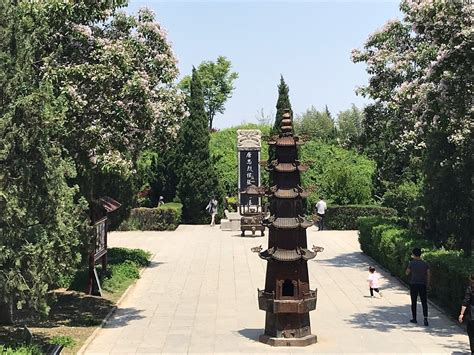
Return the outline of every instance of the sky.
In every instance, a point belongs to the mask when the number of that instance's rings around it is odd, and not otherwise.
[[[198,66],[203,60],[215,60],[220,55],[226,56],[232,63],[232,67],[239,75],[232,98],[227,102],[224,114],[218,114],[214,120],[214,127],[221,128],[234,126],[244,122],[257,122],[256,118],[262,109],[265,115],[271,115],[273,122],[278,93],[277,86],[282,74],[289,87],[290,100],[294,114],[300,114],[312,106],[322,110],[326,104],[333,115],[350,107],[352,103],[362,108],[368,101],[355,93],[356,86],[366,85],[368,78],[364,64],[353,64],[350,58],[351,49],[362,47],[368,36],[390,19],[401,18],[397,1],[284,1],[197,1],[129,0],[128,13],[136,13],[140,7],[148,7],[154,11],[158,21],[168,32],[168,38],[179,61],[180,77],[191,73],[192,66]]]

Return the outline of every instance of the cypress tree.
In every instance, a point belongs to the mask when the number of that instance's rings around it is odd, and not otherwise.
[[[285,109],[289,109],[291,117],[293,117],[293,113],[289,97],[289,87],[285,82],[283,77],[281,74],[280,82],[278,86],[278,98],[276,106],[276,114],[275,121],[272,132],[274,134],[278,134],[280,130],[280,123]]]
[[[290,102],[289,97],[289,87],[285,82],[283,77],[281,74],[280,82],[278,86],[278,97],[276,107],[276,111],[275,122],[273,127],[271,131],[271,135],[276,135],[280,133],[280,125],[285,108],[290,110],[291,119],[293,117],[293,113]],[[269,146],[269,161],[276,159],[276,155],[275,146]]]
[[[179,132],[176,154],[176,172],[178,179],[178,195],[183,205],[182,216],[183,222],[195,224],[206,223],[209,217],[204,209],[212,196],[215,196],[218,201],[222,201],[222,195],[217,176],[212,163],[209,148],[210,134],[208,126],[208,119],[204,107],[204,98],[201,81],[195,68],[193,68],[191,83],[191,91],[188,101],[188,107],[190,115],[184,121]]]
[[[4,3],[0,8],[0,53],[2,72],[0,79],[0,196],[0,323],[12,323],[14,308],[26,308],[46,314],[49,310],[47,293],[51,286],[57,285],[62,278],[71,274],[80,259],[80,246],[87,237],[86,228],[85,201],[78,202],[77,187],[69,187],[66,179],[75,177],[75,170],[70,159],[64,158],[65,152],[59,141],[64,123],[65,101],[55,96],[52,84],[39,76],[35,65],[41,57],[39,41],[49,29],[41,24],[33,27],[28,16],[31,7],[21,8],[12,2],[9,6]]]

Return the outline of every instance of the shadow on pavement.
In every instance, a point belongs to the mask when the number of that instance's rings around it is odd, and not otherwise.
[[[148,268],[155,268],[163,264],[165,264],[165,262],[162,262],[150,261],[149,265],[145,267]]]
[[[103,328],[117,328],[126,326],[131,321],[141,319],[145,317],[139,314],[143,312],[134,308],[121,308],[116,310],[112,316],[106,323]]]
[[[325,254],[321,254],[321,259],[316,260],[312,261],[317,263],[323,266],[345,267],[362,268],[369,268],[370,264],[367,259],[362,252],[351,252],[353,253],[342,254],[330,259],[323,259],[324,255]]]
[[[414,333],[419,332],[427,333],[434,337],[447,338],[463,333],[457,325],[447,323],[438,316],[429,317],[430,327],[423,326],[421,314],[419,324],[412,324],[408,322],[411,317],[409,306],[377,306],[369,312],[355,314],[345,319],[346,322],[358,328],[369,329],[379,332],[389,332],[400,329],[405,331]],[[466,349],[467,343],[452,340],[454,341],[448,343],[444,342],[443,346],[453,350]]]
[[[260,328],[253,328],[255,329],[249,328],[244,328],[246,329],[239,330],[238,333],[242,336],[252,340],[257,341],[259,340],[259,336],[264,333],[264,329]]]

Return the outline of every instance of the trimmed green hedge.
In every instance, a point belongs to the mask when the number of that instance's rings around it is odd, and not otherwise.
[[[392,217],[397,216],[397,211],[391,208],[383,207],[375,205],[347,205],[343,206],[335,205],[330,205],[326,211],[325,222],[327,229],[336,230],[356,230],[358,227],[357,219],[361,217],[375,216]]]
[[[458,314],[470,273],[474,271],[474,258],[465,258],[460,251],[449,251],[442,249],[436,249],[427,241],[413,235],[411,231],[398,225],[398,218],[364,217],[359,219],[359,242],[364,253],[370,256],[396,276],[408,283],[405,271],[411,256],[411,252],[414,247],[419,247],[423,249],[423,257],[430,265],[432,280],[429,295],[454,316]]]
[[[175,230],[178,226],[181,220],[181,213],[182,205],[178,203],[169,203],[156,208],[136,208],[132,209],[129,218],[122,222],[118,229],[120,231],[143,230],[154,230],[158,231]]]

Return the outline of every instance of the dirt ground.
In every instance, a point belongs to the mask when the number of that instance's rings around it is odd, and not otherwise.
[[[33,339],[32,343],[40,346],[44,349],[48,348],[49,340],[56,336],[68,336],[73,338],[75,342],[74,347],[64,348],[62,354],[75,354],[81,347],[87,339],[106,316],[113,308],[121,294],[104,292],[103,297],[89,296],[81,292],[72,291],[68,291],[64,289],[54,290],[54,296],[58,299],[53,304],[49,315],[47,319],[32,318],[24,320],[12,326],[6,326],[0,327],[0,344],[19,344],[29,339],[28,332],[23,329],[25,324],[33,335]]]

